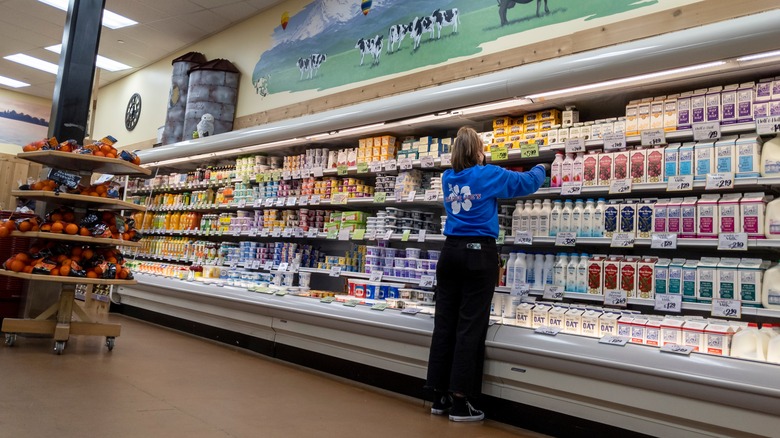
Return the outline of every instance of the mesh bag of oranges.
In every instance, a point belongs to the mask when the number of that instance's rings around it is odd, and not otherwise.
[[[73,152],[79,154],[91,155],[110,158],[119,158],[140,166],[141,161],[137,155],[131,152],[125,151],[120,152],[113,146],[118,140],[111,136],[107,136],[91,144],[81,146],[74,140],[67,140],[63,142],[59,142],[54,137],[31,142],[23,147],[23,152],[30,152],[42,150],[51,150],[65,152]]]
[[[32,246],[29,251],[16,254],[5,261],[2,266],[6,270],[23,273],[56,276],[80,277],[104,279],[133,279],[132,273],[129,268],[124,267],[124,258],[121,253],[114,249],[98,248],[87,246],[49,242],[39,246]]]

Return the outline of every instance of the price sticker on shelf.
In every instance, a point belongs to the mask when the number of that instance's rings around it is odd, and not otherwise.
[[[427,288],[433,288],[435,283],[435,276],[431,275],[424,275],[420,277],[419,285],[420,287]]]
[[[330,228],[329,230],[328,228],[326,235],[326,239],[333,240],[335,240],[337,238],[339,234],[339,230],[335,228]]]
[[[407,202],[415,202],[416,195],[416,191],[414,190],[413,190],[409,192],[406,199]]]
[[[780,117],[774,116],[775,117],[758,118],[755,120],[756,124],[756,131],[758,135],[772,135],[780,133]]]
[[[286,262],[281,262],[283,263],[280,263],[277,269],[278,272],[286,272],[289,266],[290,265]]]
[[[656,249],[677,249],[677,239],[678,235],[675,233],[653,233],[651,237],[651,248]]]
[[[661,347],[660,351],[666,353],[678,354],[682,355],[689,356],[693,350],[693,347],[689,346],[684,346],[676,344],[666,344]]]
[[[238,208],[245,208],[247,203],[246,199],[240,199],[237,204]]]
[[[261,237],[268,237],[270,233],[270,230],[267,228],[265,228],[260,231],[260,232]]]
[[[734,188],[734,173],[715,173],[713,174],[707,174],[706,180],[706,184],[705,189],[708,190],[726,189],[730,189]]]
[[[309,202],[310,205],[319,205],[321,201],[321,195],[311,195]]]
[[[490,158],[492,162],[503,161],[508,160],[508,150],[505,145],[501,144],[502,145],[490,145]]]
[[[693,189],[693,175],[685,175],[683,176],[675,176],[669,177],[666,192],[677,191],[689,191]]]
[[[401,241],[405,242],[408,241],[411,233],[411,230],[404,230],[402,234]]]
[[[340,176],[344,176],[348,175],[348,166],[344,165],[341,165],[337,166],[337,175]]]
[[[576,232],[558,232],[556,236],[555,246],[567,246],[571,247],[576,245]]]
[[[535,329],[533,333],[546,335],[551,336],[556,336],[561,330],[561,329],[557,327],[553,327],[543,326]]]
[[[264,206],[267,207],[271,207],[274,205],[275,199],[270,197],[264,199]]]
[[[259,208],[263,207],[263,200],[261,199],[255,199],[253,203],[253,207],[255,208]]]
[[[232,233],[234,237],[240,237],[242,235],[242,231],[240,229],[236,229],[235,231],[234,229]]]
[[[301,206],[307,206],[309,202],[309,196],[305,195],[298,198],[298,204]]]
[[[410,315],[416,315],[416,314],[420,313],[421,309],[420,308],[412,307],[405,307],[401,312],[401,314]]]
[[[624,346],[628,343],[629,339],[628,337],[612,335],[606,335],[600,338],[599,343],[603,344],[619,346]]]
[[[741,317],[741,300],[713,299],[712,303],[711,316],[718,317],[740,319]]]
[[[372,230],[368,231],[367,232],[365,238],[367,240],[376,240],[376,231]]]
[[[632,190],[632,180],[628,178],[623,179],[614,179],[610,181],[610,185],[609,192],[611,194],[629,194]]]
[[[435,167],[435,161],[434,157],[430,156],[425,156],[420,159],[421,167],[424,168],[431,168]]]
[[[697,123],[693,124],[693,141],[701,141],[716,140],[720,139],[721,135],[721,128],[719,122],[708,122],[704,123]]]
[[[633,248],[635,243],[635,236],[630,233],[614,233],[612,239],[610,246],[614,248]]]
[[[251,268],[254,269],[260,269],[261,267],[261,261],[259,260],[253,260],[251,263]]]
[[[643,130],[640,132],[641,146],[656,146],[666,144],[665,133],[664,129],[650,129],[648,130]]]
[[[611,290],[605,292],[604,297],[604,305],[610,306],[627,307],[627,295],[626,291],[622,290]]]
[[[370,309],[372,310],[383,311],[387,308],[387,303],[377,303],[373,305],[372,305]]]
[[[498,236],[496,240],[496,244],[498,245],[502,245],[505,243],[506,231],[502,229],[503,230],[499,230]]]
[[[365,235],[366,231],[365,229],[356,229],[352,234],[351,238],[353,239],[351,240],[363,240]]]
[[[451,166],[451,155],[450,153],[446,153],[441,155],[441,166]]]
[[[318,167],[313,167],[311,170],[311,175],[316,178],[322,177],[323,175],[323,168],[320,166],[316,166]]]
[[[355,299],[351,299],[346,301],[343,303],[343,306],[350,307],[356,307],[359,303],[360,305],[360,300]]]
[[[563,301],[564,294],[563,287],[555,285],[546,284],[544,288],[543,297],[545,299],[559,301]]]
[[[382,170],[382,162],[380,161],[373,161],[369,163],[369,168],[370,172],[375,173],[380,173]]]
[[[288,197],[286,200],[286,206],[295,206],[298,200],[298,198],[296,197]]]
[[[232,271],[233,270],[237,269],[238,265],[239,264],[235,261],[233,261],[229,263],[229,266]]]
[[[535,143],[523,143],[520,148],[521,158],[534,158],[539,156],[539,145]]]
[[[276,200],[275,204],[277,207],[281,207],[285,206],[286,198],[278,197],[280,198],[276,198]]]
[[[373,200],[374,203],[384,203],[386,202],[387,194],[386,192],[375,192]]]
[[[269,271],[273,269],[273,262],[271,261],[266,261],[263,265],[263,269]]]
[[[571,196],[580,195],[582,192],[582,181],[567,181],[562,184],[561,191],[561,196]]]
[[[656,294],[655,297],[654,310],[667,312],[678,313],[682,312],[682,295],[678,294]]]
[[[364,162],[359,162],[357,165],[357,173],[360,174],[368,173],[369,171],[369,167],[368,163]]]
[[[293,180],[294,179],[301,179],[302,175],[300,168],[295,170],[293,170],[291,174]]]
[[[319,236],[319,232],[318,229],[314,228],[310,228],[307,233],[307,237],[310,238],[316,238]]]
[[[289,171],[283,171],[282,174],[282,179],[285,180],[290,180],[291,178],[291,172]]]
[[[517,245],[533,245],[533,235],[528,231],[518,231],[514,237],[514,243]]]
[[[338,265],[340,266],[335,266],[331,267],[329,274],[330,277],[339,277],[341,274],[342,270],[342,266]]]
[[[425,191],[424,196],[424,201],[429,202],[434,202],[438,201],[439,195],[439,190],[436,190],[430,189]]]
[[[282,237],[288,238],[292,236],[293,232],[293,231],[291,228],[287,227],[288,228],[284,228],[282,232]]]
[[[383,240],[390,240],[393,234],[393,230],[387,230],[384,235],[383,238]]]
[[[400,158],[397,160],[398,166],[401,170],[412,170],[413,166],[413,163],[411,158]]]
[[[603,139],[604,147],[604,151],[608,152],[627,148],[626,147],[626,139],[625,132],[614,132],[603,135]]]
[[[397,167],[397,161],[394,159],[389,159],[391,160],[386,160],[384,163],[384,167],[386,171],[395,171]]]
[[[304,233],[303,229],[299,227],[295,227],[294,230],[294,236],[297,238],[302,238],[304,237]]]
[[[510,295],[514,296],[527,297],[530,291],[530,285],[526,283],[513,282],[511,289]]]
[[[271,236],[276,238],[281,237],[281,229],[277,228],[276,228],[271,231]]]
[[[330,304],[334,302],[336,300],[335,297],[331,296],[327,296],[320,299],[320,301],[321,303]]]
[[[567,154],[574,153],[585,152],[585,140],[582,138],[570,138],[565,140],[565,151]]]
[[[383,273],[382,271],[372,271],[369,277],[369,281],[372,282],[380,282],[382,281]]]
[[[418,231],[417,240],[419,242],[425,242],[426,234],[427,234],[426,230],[420,230]]]
[[[347,203],[348,197],[348,193],[338,192],[340,193],[334,193],[331,198],[331,205],[346,205]]]
[[[721,233],[718,237],[718,250],[729,250],[746,251],[748,248],[748,240],[747,233]]]

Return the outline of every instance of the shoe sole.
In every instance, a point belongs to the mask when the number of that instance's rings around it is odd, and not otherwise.
[[[431,414],[436,415],[445,415],[449,412],[448,411],[447,409],[433,409],[432,407],[431,412]]]
[[[484,413],[483,415],[477,416],[466,416],[468,417],[460,416],[454,416],[450,415],[449,420],[456,422],[473,422],[482,421],[484,418]]]

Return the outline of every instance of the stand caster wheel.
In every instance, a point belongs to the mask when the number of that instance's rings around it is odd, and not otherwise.
[[[16,341],[17,335],[14,333],[7,333],[9,334],[5,334],[5,344],[10,347],[14,345]]]
[[[54,351],[56,355],[61,355],[64,349],[66,344],[65,341],[55,341]]]
[[[107,337],[106,340],[106,346],[110,352],[111,351],[112,351],[115,345],[115,338],[113,337]]]

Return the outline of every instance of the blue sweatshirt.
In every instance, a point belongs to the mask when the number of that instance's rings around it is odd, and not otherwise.
[[[447,216],[444,234],[448,236],[486,236],[497,238],[499,229],[498,220],[497,199],[511,198],[529,195],[537,191],[543,183],[546,175],[544,167],[540,165],[534,166],[529,172],[515,172],[493,165],[477,165],[458,172],[448,168],[442,175],[442,183],[444,195],[444,204]]]

